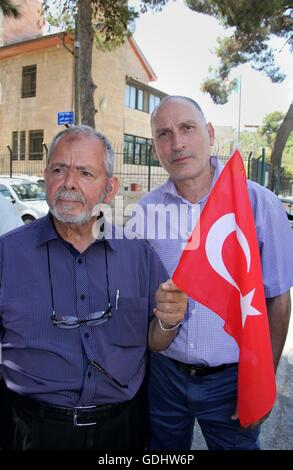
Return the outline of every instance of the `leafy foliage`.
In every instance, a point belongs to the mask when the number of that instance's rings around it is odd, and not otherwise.
[[[151,9],[155,11],[159,11],[167,4],[169,0],[140,0],[138,7],[139,12],[133,8],[128,7],[128,2],[125,0],[92,0],[91,4],[92,10],[92,26],[97,47],[102,50],[110,50],[123,44],[130,34],[130,25],[132,25],[140,13],[144,13]],[[82,0],[42,0],[43,12],[49,24],[54,27],[59,27],[70,32],[74,32],[75,18],[79,4],[82,8]]]
[[[97,46],[102,50],[108,50],[124,43],[129,34],[128,26],[139,14],[132,9],[128,7],[126,0],[113,0],[110,2],[107,0],[92,0],[91,4],[92,12],[92,26]],[[50,25],[55,27],[57,26],[70,32],[74,32],[76,14],[79,4],[82,9],[82,1],[74,0],[43,0],[43,11],[46,18]]]
[[[260,134],[266,137],[267,144],[272,148],[273,143],[276,137],[277,132],[280,126],[280,125],[284,118],[284,113],[276,111],[266,115],[263,120],[263,123],[260,129]]]
[[[220,60],[220,65],[203,84],[203,89],[210,94],[215,103],[223,104],[227,102],[229,95],[228,87],[224,90],[223,80],[228,78],[231,70],[241,64],[250,63],[253,69],[263,72],[274,82],[280,82],[284,80],[285,76],[274,62],[274,52],[267,42],[274,35],[285,39],[293,52],[293,10],[288,1],[282,0],[186,0],[187,5],[193,10],[216,18],[225,28],[234,27],[234,31],[231,36],[223,39],[218,39],[218,46],[215,52]],[[215,96],[218,89],[219,99]]]

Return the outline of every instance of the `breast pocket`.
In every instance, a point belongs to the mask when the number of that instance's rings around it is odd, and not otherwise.
[[[112,331],[111,338],[111,343],[121,347],[137,347],[141,346],[145,347],[147,342],[148,322],[149,313],[148,310],[148,298],[136,297],[130,298],[122,297],[119,300],[117,311],[115,308],[115,299],[111,299],[113,307],[112,313],[113,311],[111,330]]]

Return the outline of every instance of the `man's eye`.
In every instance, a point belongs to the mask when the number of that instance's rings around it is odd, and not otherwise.
[[[163,137],[167,135],[168,133],[168,131],[166,130],[162,131],[160,131],[158,135],[158,137]]]
[[[82,171],[82,175],[86,177],[92,177],[93,179],[94,175],[87,171]]]

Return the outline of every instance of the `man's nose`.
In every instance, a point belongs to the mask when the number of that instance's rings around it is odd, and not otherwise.
[[[68,168],[65,174],[63,185],[65,189],[71,189],[69,190],[76,189],[78,186],[78,172],[73,169]]]
[[[176,131],[173,135],[173,147],[174,151],[179,152],[183,150],[185,146],[183,139],[181,134],[177,132]]]

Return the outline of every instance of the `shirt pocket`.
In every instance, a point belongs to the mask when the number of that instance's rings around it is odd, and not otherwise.
[[[118,302],[117,311],[116,308],[116,298],[111,299],[112,309],[112,313],[111,338],[110,340],[111,344],[124,348],[137,347],[146,347],[147,342],[148,324],[149,313],[148,310],[148,297],[120,297]]]

